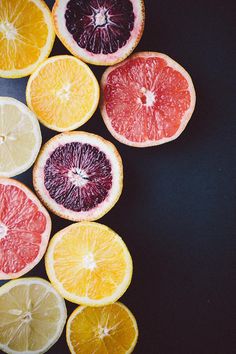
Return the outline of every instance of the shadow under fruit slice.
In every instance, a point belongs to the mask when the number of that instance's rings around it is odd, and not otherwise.
[[[75,221],[88,220],[92,221],[100,218],[110,210],[119,199],[123,186],[123,170],[122,161],[118,152],[113,144],[97,135],[85,132],[70,132],[60,134],[51,139],[44,145],[36,161],[33,172],[33,181],[35,190],[45,205],[55,214],[69,220]]]
[[[36,266],[43,256],[46,250],[51,230],[51,220],[49,214],[35,195],[23,184],[13,179],[3,178],[0,177],[0,279],[10,279],[19,277],[27,273],[35,266]]]
[[[106,226],[95,222],[80,222],[71,225],[55,234],[51,240],[45,258],[45,262],[47,274],[51,282],[61,295],[69,301],[90,306],[100,306],[112,303],[119,299],[127,289],[131,281],[133,269],[131,256],[123,240],[112,230]]]
[[[101,80],[101,113],[107,127],[110,132],[116,139],[125,144],[136,147],[144,147],[157,145],[165,143],[175,139],[182,133],[191,117],[194,110],[196,98],[193,84],[190,76],[180,65],[166,55],[154,52],[140,52],[133,55],[123,62],[113,67],[106,69]]]
[[[80,58],[86,62],[97,65],[112,65],[125,59],[134,49],[137,45],[143,33],[145,17],[144,12],[144,4],[143,0],[78,0],[57,0],[53,8],[53,15],[56,33],[63,43],[71,53]]]
[[[41,0],[0,0],[0,7],[0,77],[11,78],[16,78],[26,76],[32,73],[38,65],[46,59],[50,53],[54,43],[55,35],[51,13],[45,2]]]
[[[137,342],[138,334],[138,329],[136,321],[133,315],[128,308],[121,303],[118,302],[113,304],[97,308],[80,306],[71,314],[68,320],[66,330],[66,339],[71,353],[76,354],[98,353],[101,354],[127,354],[132,352]]]
[[[34,354],[44,353],[48,351],[51,346],[56,343],[62,333],[66,321],[67,313],[64,299],[57,293],[49,282],[43,279],[34,277],[36,278],[21,278],[16,280],[12,280],[4,285],[0,287],[0,311],[1,315],[0,338],[0,349],[6,353],[15,354],[20,353],[25,354],[29,353]]]

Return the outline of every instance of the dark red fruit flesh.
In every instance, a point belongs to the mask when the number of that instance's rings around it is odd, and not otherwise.
[[[102,203],[107,197],[112,185],[112,174],[111,165],[104,152],[101,151],[97,148],[88,144],[84,144],[77,142],[73,142],[57,147],[48,159],[45,166],[44,171],[45,176],[44,179],[45,186],[53,200],[67,209],[77,212],[85,212],[90,210]]]
[[[70,0],[67,5],[65,16],[67,29],[72,35],[78,46],[94,54],[109,54],[114,53],[125,45],[129,39],[134,26],[135,15],[134,15],[132,2],[129,0]]]

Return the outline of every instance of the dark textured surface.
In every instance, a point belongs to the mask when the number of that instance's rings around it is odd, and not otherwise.
[[[124,162],[125,182],[123,194],[119,202],[101,221],[116,230],[125,240],[134,260],[134,274],[132,284],[121,300],[132,310],[137,319],[140,332],[139,341],[134,353],[141,354],[232,354],[236,353],[235,332],[236,322],[234,321],[236,292],[235,280],[236,228],[236,162],[235,61],[235,22],[236,6],[234,1],[226,0],[190,0],[186,1],[170,0],[146,0],[147,15],[145,32],[137,50],[152,50],[166,53],[185,67],[191,75],[197,92],[197,104],[195,112],[186,130],[177,140],[159,147],[144,149],[134,149],[117,143],[107,131],[98,111],[81,129],[99,134],[115,143],[121,154]],[[0,80],[0,95],[12,96],[24,102],[26,78],[19,80]],[[66,345],[64,333],[60,340],[49,352],[57,354],[69,353]],[[53,233],[70,223],[53,216]],[[43,261],[29,274],[46,277]],[[17,178],[32,188],[31,171]],[[68,53],[57,39],[52,54]],[[44,142],[56,133],[42,127]],[[99,79],[105,68],[92,67]],[[76,307],[72,304],[67,304],[69,314]],[[51,6],[53,1],[47,1]]]

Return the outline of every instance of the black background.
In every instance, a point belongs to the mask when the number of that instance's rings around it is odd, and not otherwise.
[[[236,96],[235,54],[236,32],[236,2],[228,0],[146,0],[146,25],[144,34],[136,51],[144,50],[164,52],[185,67],[192,77],[197,95],[197,105],[191,121],[184,132],[176,141],[157,147],[142,149],[136,149],[121,144],[114,140],[105,127],[98,110],[91,120],[82,127],[83,130],[99,134],[115,143],[121,154],[124,164],[125,181],[123,194],[119,202],[100,222],[109,225],[123,237],[132,255],[134,263],[134,272],[132,284],[121,300],[130,308],[137,318],[140,334],[138,343],[134,352],[138,354],[231,354],[236,353],[235,331],[236,323],[233,318],[236,312],[235,302],[236,296],[236,269],[235,265],[236,245],[235,231],[236,227],[236,118],[235,114]],[[0,79],[0,96],[13,96],[25,103],[25,87],[28,78],[12,80]],[[64,333],[58,342],[49,352],[57,354],[70,353],[66,345]],[[71,223],[53,216],[53,233]],[[17,178],[32,188],[32,176],[31,170]],[[43,261],[28,275],[46,276]],[[62,54],[68,52],[57,39],[52,54]],[[44,142],[56,133],[41,126]],[[91,67],[99,80],[104,70],[100,67]],[[69,315],[76,306],[67,302]],[[52,7],[53,1],[46,1]]]

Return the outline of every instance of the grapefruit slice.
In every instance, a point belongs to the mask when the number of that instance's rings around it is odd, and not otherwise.
[[[101,137],[90,133],[82,132],[69,132],[57,135],[50,140],[43,146],[33,169],[33,181],[35,190],[42,201],[52,212],[61,217],[73,221],[87,220],[92,221],[100,218],[110,210],[118,200],[121,194],[123,186],[123,169],[121,157],[114,145]]]
[[[19,277],[30,271],[42,258],[46,250],[51,230],[51,220],[48,213],[34,194],[23,184],[13,179],[4,178],[0,177],[0,279],[10,279]]]
[[[81,222],[69,226],[56,234],[51,240],[45,258],[45,262],[47,274],[51,282],[61,295],[69,301],[79,304],[91,306],[101,306],[113,303],[121,297],[127,289],[131,281],[133,269],[132,259],[128,250],[123,240],[112,230],[106,226],[95,222]]]
[[[112,65],[123,60],[134,50],[141,38],[144,28],[145,15],[144,4],[143,0],[82,0],[78,1],[74,0],[57,0],[53,8],[53,15],[56,33],[60,39],[70,52],[84,61],[96,65]]]
[[[58,340],[62,333],[66,321],[67,313],[64,299],[57,293],[49,282],[40,278],[19,278],[21,279],[12,280],[6,284],[0,287],[0,312],[1,316],[0,333],[0,349],[5,352],[11,354],[35,354],[46,353],[53,344]]]
[[[133,315],[128,308],[121,303],[117,302],[117,303],[97,308],[85,307],[81,306],[74,310],[68,320],[66,328],[66,335],[67,343],[72,354],[85,354],[89,353],[110,354],[127,354],[132,353],[137,342],[138,334],[138,329],[136,321]]]
[[[12,177],[24,172],[31,167],[35,160],[40,149],[42,140],[39,122],[33,112],[25,105],[16,99],[9,97],[0,97],[0,176],[8,177]]]
[[[34,73],[30,76],[26,90],[26,98],[28,106],[34,111],[41,123],[50,129],[62,132],[76,129],[89,120],[97,108],[99,100],[100,90],[97,80],[90,68],[82,61],[72,56],[66,55],[57,56],[51,57],[41,64]]]
[[[101,82],[102,99],[101,100],[101,114],[108,129],[115,138],[122,143],[136,147],[144,147],[157,145],[165,143],[175,139],[182,133],[190,119],[194,110],[196,98],[193,84],[190,76],[180,65],[166,55],[153,52],[141,52],[133,55],[125,61],[113,67],[106,69],[103,75]]]
[[[11,78],[16,78],[26,76],[32,73],[38,65],[48,57],[51,51],[55,37],[52,18],[50,11],[44,1],[40,0],[0,0],[0,7],[0,77]]]

